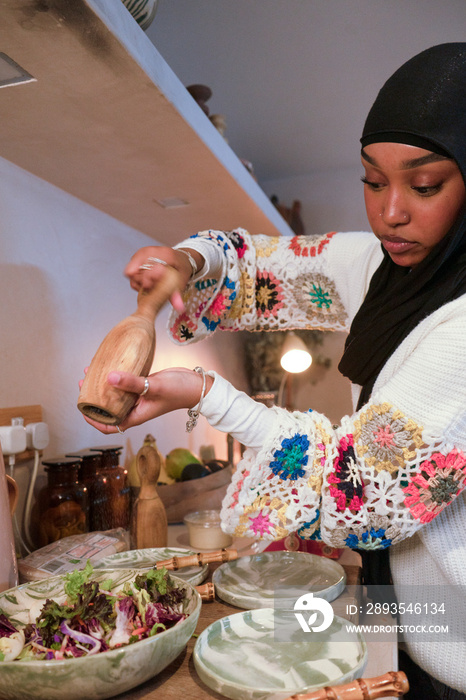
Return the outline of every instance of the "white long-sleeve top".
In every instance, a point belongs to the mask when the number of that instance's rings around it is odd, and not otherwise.
[[[410,654],[427,671],[446,684],[466,693],[465,594],[457,591],[466,585],[466,556],[462,533],[466,532],[466,513],[463,492],[466,476],[466,296],[446,304],[421,322],[399,346],[378,375],[369,403],[334,425],[318,412],[290,412],[276,407],[266,409],[217,375],[201,411],[213,426],[232,435],[249,447],[235,473],[222,507],[223,528],[236,535],[277,540],[296,530],[301,537],[320,538],[333,547],[377,549],[392,546],[390,561],[395,588],[423,583],[448,593],[448,609],[439,622],[450,624],[457,632],[436,642],[423,643],[421,635],[407,636]],[[382,258],[380,244],[370,232],[331,233],[316,237],[272,238],[238,230],[229,234],[207,230],[182,245],[197,248],[207,260],[208,275],[194,282],[185,297],[186,313],[170,318],[170,333],[175,342],[190,342],[220,329],[285,330],[296,328],[319,328],[325,330],[347,330],[367,291],[371,277]],[[353,386],[354,407],[361,387]]]

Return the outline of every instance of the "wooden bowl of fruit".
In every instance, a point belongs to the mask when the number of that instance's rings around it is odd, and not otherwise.
[[[182,522],[185,515],[191,512],[201,510],[216,510],[220,508],[233,472],[233,467],[228,461],[217,459],[212,459],[206,462],[202,461],[188,450],[183,448],[175,448],[165,458],[165,474],[172,483],[167,484],[159,483],[156,489],[164,505],[169,523]]]

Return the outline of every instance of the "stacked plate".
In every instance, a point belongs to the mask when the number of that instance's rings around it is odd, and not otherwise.
[[[250,610],[265,607],[276,607],[278,602],[294,604],[300,592],[311,592],[328,601],[336,599],[344,590],[346,583],[346,575],[342,566],[333,560],[304,552],[273,551],[245,557],[221,565],[213,574],[213,582],[218,596],[224,601],[237,607]]]
[[[94,564],[94,569],[151,569],[157,562],[170,559],[174,557],[182,557],[197,554],[194,551],[180,548],[146,548],[148,549],[131,550],[116,553],[102,559],[96,564]],[[202,567],[196,566],[186,567],[172,573],[176,576],[186,581],[194,586],[201,584],[207,576],[208,572],[208,565],[204,564]]]
[[[361,634],[351,630],[348,621],[334,615],[329,602],[336,599],[344,590],[347,581],[344,569],[335,561],[307,553],[276,551],[254,555],[223,564],[212,574],[217,595],[225,602],[245,610],[216,621],[200,634],[194,649],[195,668],[202,681],[214,691],[233,700],[281,700],[297,693],[311,692],[327,685],[336,685],[348,682],[361,675],[367,662],[367,647]],[[315,607],[307,609],[301,605],[303,595],[312,602],[317,598]],[[321,624],[319,609],[328,615],[327,626]],[[296,615],[301,610],[302,625]]]
[[[285,611],[263,608],[235,614],[218,620],[201,633],[195,645],[194,660],[196,671],[203,682],[217,693],[236,700],[282,700],[297,693],[311,692],[325,686],[343,684],[361,676],[367,662],[367,647],[360,633],[347,632],[348,622],[336,616],[327,631],[316,634],[316,641],[282,641],[277,626],[290,624],[290,619]]]

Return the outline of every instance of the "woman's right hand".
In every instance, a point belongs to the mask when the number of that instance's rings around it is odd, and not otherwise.
[[[183,311],[184,307],[181,296],[181,292],[186,286],[193,272],[190,262],[186,254],[173,248],[161,246],[147,246],[140,249],[133,255],[124,272],[130,281],[131,287],[137,291],[141,289],[149,290],[156,285],[158,281],[163,275],[163,264],[151,261],[150,258],[157,258],[164,261],[178,271],[181,279],[181,290],[175,292],[170,298],[173,307],[178,311]],[[197,271],[204,266],[204,257],[196,251],[185,247],[197,263]]]

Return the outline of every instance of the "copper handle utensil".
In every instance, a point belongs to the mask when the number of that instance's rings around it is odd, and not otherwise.
[[[409,685],[406,675],[399,670],[398,672],[392,672],[376,677],[365,679],[357,679],[347,684],[322,688],[315,692],[293,695],[285,700],[376,700],[377,698],[394,697],[400,697],[409,691]]]
[[[200,595],[203,602],[209,602],[215,600],[215,588],[213,582],[208,582],[208,583],[201,585],[195,587]]]
[[[223,549],[217,551],[202,553],[200,552],[196,554],[180,557],[176,556],[166,560],[157,561],[155,565],[157,569],[165,568],[168,570],[175,571],[181,568],[192,566],[202,566],[205,564],[216,562],[226,562],[235,560],[239,557],[237,551],[233,549]]]

